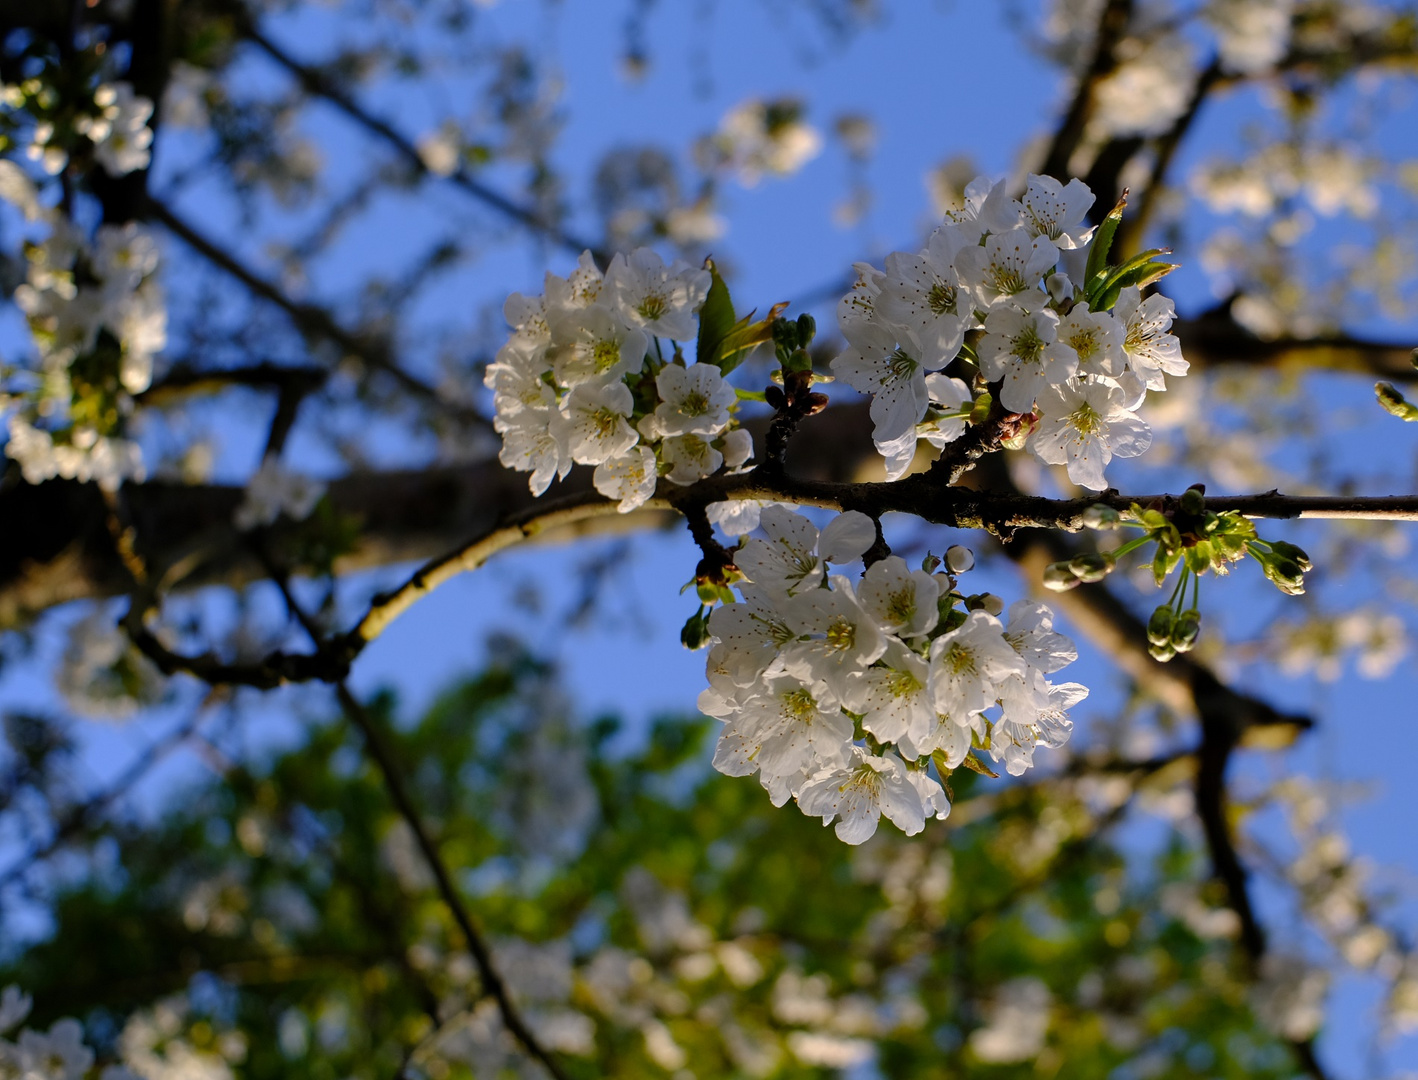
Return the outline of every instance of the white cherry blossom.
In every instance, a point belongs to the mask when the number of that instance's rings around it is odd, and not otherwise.
[[[912,749],[918,754],[929,755],[938,752],[942,755],[948,768],[957,768],[971,749],[972,741],[971,717],[966,714],[937,713],[933,713],[933,720],[925,733],[919,737],[911,736]],[[902,749],[906,752],[903,740]]]
[[[875,426],[873,440],[884,442],[901,437],[921,419],[929,402],[925,381],[926,367],[923,350],[908,330],[873,321],[858,326],[848,348],[831,362],[833,374],[861,392],[872,394],[870,414]]]
[[[1057,671],[1077,659],[1077,650],[1072,640],[1053,631],[1053,613],[1046,605],[1028,600],[1019,600],[1010,606],[1004,638],[1029,666],[1047,674]]]
[[[709,617],[709,633],[724,649],[717,661],[735,685],[750,686],[774,666],[781,650],[797,636],[768,590],[751,584],[740,586],[742,602],[724,605],[715,609]]]
[[[1050,389],[1066,382],[1077,371],[1078,361],[1075,351],[1057,340],[1059,316],[1047,307],[1027,313],[1008,304],[992,309],[985,322],[985,334],[978,346],[981,372],[992,381],[1001,380],[1000,401],[1006,409],[1016,413],[1030,413],[1036,401]]]
[[[707,296],[711,281],[709,271],[666,266],[658,254],[647,248],[640,248],[628,255],[616,254],[606,272],[604,287],[623,318],[654,336],[686,341],[695,337],[697,332],[694,316]]]
[[[1095,201],[1095,196],[1081,179],[1074,178],[1065,186],[1053,177],[1030,174],[1027,180],[1026,192],[1022,200],[1024,226],[1034,235],[1049,240],[1059,249],[1074,249],[1085,245],[1094,230],[1085,223],[1085,214]]]
[[[1077,375],[1097,375],[1115,379],[1121,376],[1127,365],[1127,357],[1124,348],[1125,325],[1108,312],[1092,312],[1085,303],[1079,302],[1060,321],[1057,333],[1057,341],[1073,350],[1078,359]]]
[[[914,741],[927,738],[936,715],[929,686],[929,666],[923,658],[896,638],[887,638],[885,650],[876,665],[849,674],[844,683],[843,703],[854,712],[862,715],[863,727],[882,742],[896,743],[907,737]]]
[[[865,610],[873,616],[884,630],[905,637],[924,635],[936,626],[938,618],[938,601],[940,586],[932,575],[918,569],[913,571],[901,557],[893,555],[880,560],[867,569],[857,590],[858,601]]]
[[[524,410],[531,410],[545,413],[555,409],[557,404],[556,392],[544,377],[552,370],[546,359],[547,347],[526,337],[514,336],[500,348],[493,363],[488,365],[483,384],[494,391],[495,427],[500,430],[503,423]]]
[[[824,567],[816,551],[819,531],[807,519],[781,506],[765,506],[761,513],[761,527],[768,539],[751,538],[735,556],[735,565],[752,582],[758,584],[774,595],[786,597],[800,591],[816,587],[823,577]]]
[[[657,431],[664,436],[691,434],[712,435],[723,429],[729,421],[728,408],[737,400],[734,388],[725,381],[719,368],[712,364],[705,363],[684,367],[673,363],[665,366],[656,377],[656,386],[661,400],[654,413]]]
[[[1127,408],[1126,394],[1120,387],[1090,376],[1078,384],[1054,388],[1047,398],[1041,397],[1039,403],[1042,420],[1028,443],[1032,452],[1044,463],[1066,465],[1070,481],[1091,490],[1100,491],[1108,487],[1103,472],[1112,457],[1133,457],[1145,452],[1151,444],[1152,436],[1149,426]]]
[[[597,465],[593,475],[593,483],[597,491],[608,498],[618,500],[617,512],[628,513],[642,505],[654,494],[657,477],[657,464],[654,452],[648,446],[633,446],[627,453],[609,459]]]
[[[550,325],[547,318],[546,302],[543,296],[528,296],[514,291],[504,303],[504,317],[515,332],[514,338],[538,345],[548,345],[551,339]]]
[[[955,264],[961,278],[974,292],[977,305],[982,309],[990,309],[1036,287],[1041,279],[1058,261],[1058,249],[1047,239],[1031,235],[1023,226],[989,236],[982,245],[966,247],[957,254]]]
[[[983,611],[970,612],[962,625],[935,639],[930,650],[931,681],[936,711],[957,717],[983,711],[996,699],[995,684],[1007,676],[1024,672],[1024,662],[1003,637],[1003,628],[996,618]]]
[[[604,307],[593,305],[579,308],[552,308],[547,315],[551,337],[548,356],[557,381],[570,388],[588,381],[614,382],[642,369],[649,342],[643,330],[627,326]]]
[[[1130,368],[1147,389],[1165,390],[1164,374],[1185,375],[1189,367],[1188,362],[1181,356],[1179,340],[1168,331],[1175,316],[1175,309],[1171,300],[1156,294],[1142,300],[1139,288],[1134,286],[1122,290],[1113,309],[1114,316],[1125,324],[1124,348]]]
[[[1007,181],[1001,180],[992,184],[986,177],[978,177],[964,189],[965,200],[962,208],[947,213],[948,221],[946,227],[955,228],[962,241],[962,247],[976,245],[984,238],[1013,229],[1021,222],[1022,205],[1007,194]]]
[[[921,343],[929,367],[940,367],[955,357],[963,341],[965,331],[977,326],[971,294],[963,285],[953,263],[962,243],[954,230],[938,229],[931,237],[926,250],[918,256],[900,252],[889,254],[885,261],[886,275],[875,305],[882,319],[910,329]]]
[[[885,280],[885,274],[868,263],[859,262],[852,265],[857,277],[848,292],[839,302],[837,309],[838,325],[844,337],[851,344],[857,344],[859,333],[864,327],[876,322],[876,304]]]
[[[839,700],[825,681],[806,683],[789,675],[765,680],[762,692],[744,702],[738,717],[730,727],[749,743],[757,743],[756,761],[765,777],[791,777],[803,772],[838,767],[845,761],[853,734],[852,723],[841,710]]]
[[[751,433],[742,428],[735,428],[721,435],[720,443],[725,465],[731,470],[738,469],[746,463],[753,456],[753,445]]]
[[[924,816],[933,817],[937,820],[945,820],[950,814],[951,804],[941,784],[931,777],[924,768],[907,768],[905,771],[906,779],[916,791],[922,805]]]
[[[622,383],[588,384],[573,387],[561,407],[565,419],[563,439],[570,457],[576,463],[596,465],[629,450],[638,440],[637,434],[627,421],[633,410],[633,399],[630,390]]]
[[[669,468],[666,478],[675,484],[686,486],[715,473],[723,463],[723,456],[705,436],[694,434],[684,434],[665,438],[661,444],[661,454],[665,463]]]
[[[553,409],[524,411],[498,420],[498,428],[504,438],[498,460],[505,466],[516,471],[530,472],[529,487],[534,497],[543,494],[554,478],[565,478],[574,461],[564,452],[562,436],[565,420]]]
[[[544,289],[547,307],[549,311],[582,309],[603,301],[604,276],[598,268],[590,251],[583,251],[578,260],[577,268],[565,279],[548,271],[545,278]]]
[[[46,1034],[27,1028],[21,1031],[18,1041],[20,1073],[21,1077],[41,1077],[45,1080],[81,1080],[93,1064],[95,1053],[83,1043],[83,1030],[78,1021],[71,1018],[64,1018],[54,1022]]]
[[[883,814],[909,836],[918,834],[924,827],[924,814],[920,794],[907,780],[905,767],[893,753],[875,756],[855,747],[846,766],[806,785],[798,796],[799,807],[807,816],[822,817],[825,825],[841,815],[834,831],[840,840],[853,845],[863,843],[873,835]]]
[[[1033,766],[1033,754],[1036,746],[1055,748],[1062,746],[1071,734],[1072,724],[1067,715],[1067,710],[1088,696],[1088,689],[1079,683],[1048,684],[1036,670],[1028,678],[1013,676],[1001,685],[1002,717],[991,725],[990,752],[994,761],[1004,761],[1008,774],[1018,776]]]
[[[759,528],[761,512],[766,503],[758,500],[746,499],[736,499],[711,503],[706,508],[706,515],[711,524],[715,525],[727,536],[742,536]],[[726,446],[725,459],[727,464],[729,460]]]
[[[875,621],[857,602],[849,582],[842,575],[833,575],[831,589],[808,589],[794,596],[783,607],[784,618],[797,637],[785,646],[783,653],[786,669],[807,681],[825,680],[840,697],[847,675],[874,663],[885,650],[887,641]]]

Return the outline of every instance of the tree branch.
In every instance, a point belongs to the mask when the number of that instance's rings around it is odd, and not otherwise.
[[[392,355],[386,342],[378,338],[352,333],[340,325],[329,312],[318,306],[293,300],[268,280],[262,277],[208,237],[170,207],[150,197],[146,203],[146,217],[157,221],[213,265],[240,282],[254,295],[285,311],[300,332],[306,336],[328,341],[373,368],[387,374],[406,390],[445,409],[457,412],[463,418],[486,427],[486,419],[470,408],[454,406],[433,388],[403,369]]]
[[[389,124],[366,110],[332,78],[314,66],[303,64],[262,32],[246,6],[238,1],[227,5],[243,35],[291,74],[307,92],[328,101],[367,132],[386,142],[418,176],[445,179],[493,210],[519,225],[547,238],[574,255],[588,249],[603,262],[609,257],[594,244],[562,229],[532,209],[521,205],[477,179],[461,164],[447,176],[432,173],[413,143]]]

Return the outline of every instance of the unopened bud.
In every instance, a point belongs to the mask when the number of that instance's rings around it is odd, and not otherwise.
[[[1110,554],[1103,552],[1081,554],[1073,558],[1067,565],[1071,572],[1083,582],[1090,583],[1101,581],[1114,569],[1115,560]]]
[[[1204,489],[1194,486],[1187,489],[1180,498],[1181,509],[1189,515],[1198,516],[1205,512]]]
[[[1200,616],[1198,611],[1192,609],[1182,613],[1177,619],[1172,631],[1170,643],[1174,650],[1179,653],[1189,652],[1194,646],[1199,636],[1200,626]]]
[[[1271,542],[1271,548],[1276,555],[1293,561],[1301,571],[1308,571],[1312,569],[1312,563],[1306,552],[1297,546],[1283,541]]]
[[[1080,579],[1073,573],[1068,562],[1052,563],[1045,568],[1042,579],[1043,586],[1051,590],[1061,592],[1070,590],[1081,584]]]
[[[937,569],[942,565],[942,561],[940,557],[929,553],[923,559],[921,565],[922,570],[928,574],[934,574]]]
[[[1295,560],[1273,554],[1263,562],[1264,573],[1281,591],[1291,595],[1300,595],[1304,593],[1303,571]]]
[[[1149,620],[1147,627],[1147,635],[1150,645],[1157,646],[1166,645],[1171,641],[1175,619],[1174,609],[1167,605],[1162,605],[1155,610]]]
[[[1088,528],[1100,531],[1105,531],[1116,529],[1121,521],[1121,514],[1112,508],[1102,504],[1095,504],[1083,512],[1082,519],[1083,525]]]
[[[946,550],[945,557],[946,564],[950,571],[957,574],[967,572],[975,566],[975,558],[972,551],[960,545],[953,545]]]
[[[1176,654],[1175,650],[1170,643],[1159,645],[1154,644],[1149,646],[1149,652],[1152,657],[1160,662],[1167,662],[1174,658]]]
[[[1403,395],[1392,384],[1381,382],[1375,385],[1376,398],[1381,407],[1391,414],[1405,421],[1413,421],[1418,420],[1418,408],[1406,401]]]
[[[797,320],[798,345],[804,349],[814,339],[816,326],[812,314],[802,313]]]
[[[681,632],[681,642],[688,649],[697,650],[707,643],[709,637],[708,626],[708,621],[702,609],[689,618],[684,625]]]
[[[991,593],[973,594],[965,599],[965,605],[968,611],[977,611],[982,610],[992,615],[998,616],[1003,611],[1003,602],[1001,598]]]

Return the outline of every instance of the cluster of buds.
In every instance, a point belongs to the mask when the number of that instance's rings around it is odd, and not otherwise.
[[[1135,503],[1124,513],[1100,503],[1086,510],[1082,524],[1099,532],[1131,527],[1141,533],[1110,551],[1088,552],[1046,567],[1043,584],[1057,592],[1104,579],[1123,557],[1150,544],[1155,545],[1150,566],[1159,589],[1179,566],[1181,570],[1169,600],[1154,611],[1146,627],[1150,653],[1163,662],[1194,647],[1200,634],[1199,579],[1208,572],[1224,577],[1232,564],[1249,555],[1259,561],[1267,578],[1289,596],[1304,593],[1303,573],[1312,567],[1304,551],[1290,542],[1261,540],[1252,522],[1236,511],[1215,512],[1206,508],[1203,485],[1194,485],[1177,498],[1147,509]]]

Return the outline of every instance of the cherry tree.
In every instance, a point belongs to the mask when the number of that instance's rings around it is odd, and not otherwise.
[[[734,1071],[771,1076],[808,1068],[955,1069],[1339,1075],[1316,1047],[1333,973],[1353,970],[1380,988],[1379,1041],[1418,1026],[1418,968],[1396,904],[1338,832],[1334,793],[1282,757],[1325,718],[1282,708],[1250,670],[1387,673],[1403,655],[1407,582],[1393,558],[1418,514],[1411,470],[1349,456],[1358,441],[1307,369],[1375,387],[1357,424],[1384,448],[1406,445],[1413,352],[1360,332],[1409,309],[1412,175],[1382,136],[1418,54],[1410,7],[1306,0],[1065,0],[1017,12],[1026,46],[1059,71],[1052,129],[1000,177],[951,159],[927,176],[935,210],[919,236],[831,267],[803,265],[798,296],[746,295],[732,227],[735,201],[799,173],[826,145],[803,99],[747,97],[676,147],[609,145],[588,181],[565,173],[559,140],[576,115],[544,53],[501,39],[500,12],[462,3],[284,5],[232,0],[99,2],[6,8],[0,192],[11,319],[4,366],[8,464],[0,594],[15,663],[29,630],[68,620],[58,687],[75,712],[182,712],[112,785],[83,791],[66,722],[18,714],[7,728],[15,849],[0,895],[50,911],[52,940],[18,952],[0,1010],[0,1058],[20,1076],[214,1076],[330,1069],[373,1075]],[[576,727],[547,667],[509,644],[411,729],[349,683],[367,649],[432,591],[522,545],[658,527],[670,515],[695,544],[681,596],[683,647],[704,652],[697,718],[659,727],[645,753],[616,756],[604,731]],[[160,759],[190,746],[220,775],[150,829],[117,812]],[[264,700],[301,704],[307,745],[272,759],[218,736]],[[867,3],[792,9],[786,41],[831,50],[893,15]],[[844,112],[833,135],[851,175],[840,224],[870,212],[873,119]],[[1200,125],[1238,99],[1261,112],[1232,161],[1193,148]],[[1069,671],[1083,649],[1107,660],[1129,687],[1113,718],[1078,722],[1101,696]],[[652,79],[653,5],[632,5],[620,39],[627,79]],[[106,989],[124,954],[102,938],[106,924],[175,937],[128,956],[152,987]],[[243,426],[255,450],[240,485],[212,482],[213,440]],[[1181,315],[1167,288],[1188,262],[1207,271],[1223,302]],[[1150,873],[1119,832],[1140,807],[1169,822]],[[408,218],[386,254],[350,256],[388,213]],[[1284,606],[1249,642],[1235,629],[1265,588]],[[1236,791],[1236,761],[1269,751],[1277,764]],[[960,91],[962,129],[985,100]],[[532,252],[533,284],[506,285]],[[472,109],[411,104],[452,94]]]

